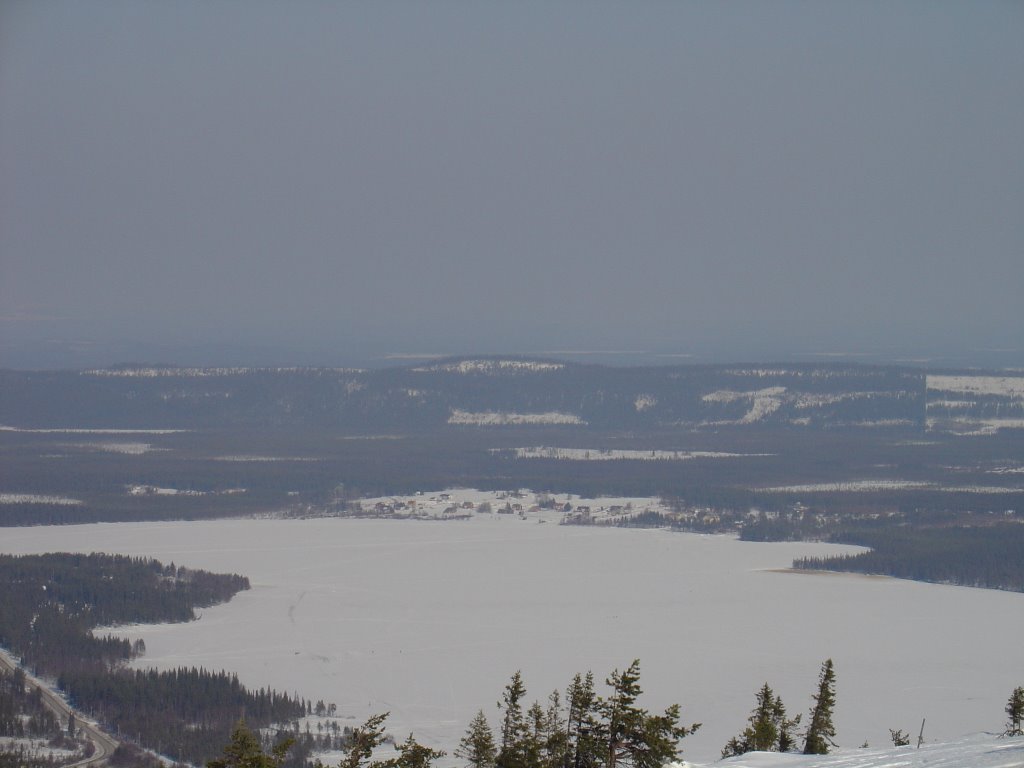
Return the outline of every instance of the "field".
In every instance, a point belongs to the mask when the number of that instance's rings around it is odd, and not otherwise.
[[[162,667],[200,665],[237,671],[246,685],[265,685],[338,704],[339,714],[360,720],[371,712],[390,710],[392,731],[401,739],[411,729],[426,742],[451,749],[478,707],[496,719],[494,704],[512,672],[521,668],[532,698],[544,699],[553,687],[564,688],[573,673],[592,669],[598,679],[640,657],[647,705],[654,709],[678,701],[687,722],[704,721],[705,727],[682,743],[687,760],[710,761],[745,722],[756,689],[767,679],[794,712],[807,711],[821,660],[833,657],[838,673],[837,737],[843,746],[887,744],[889,727],[912,730],[927,716],[926,738],[934,741],[1002,727],[1005,698],[1018,680],[1012,671],[1024,625],[1024,594],[930,585],[880,578],[782,573],[794,557],[851,549],[807,543],[753,544],[728,537],[543,524],[538,517],[492,514],[445,522],[322,519],[139,523],[6,529],[0,550],[15,553],[98,550],[152,556],[181,565],[239,572],[251,578],[254,588],[190,624],[126,628],[127,637],[144,638],[148,651],[141,663]]]

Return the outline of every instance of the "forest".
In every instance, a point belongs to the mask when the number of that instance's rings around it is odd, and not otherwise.
[[[93,628],[131,622],[189,621],[195,618],[194,609],[225,601],[250,585],[243,576],[213,574],[146,559],[107,555],[50,554],[18,557],[0,555],[0,581],[6,585],[5,598],[0,604],[0,644],[14,653],[33,674],[55,678],[72,705],[97,717],[108,731],[182,761],[200,763],[216,752],[242,714],[257,727],[288,723],[305,714],[310,704],[295,697],[269,690],[249,691],[233,675],[192,668],[165,672],[129,670],[122,663],[144,652],[141,642],[134,644],[111,636],[95,637]]]
[[[834,541],[871,547],[870,551],[858,554],[833,557],[811,557],[794,560],[793,568],[884,575],[921,581],[1017,591],[1024,591],[1024,527],[1014,522],[970,527],[955,525],[931,528],[848,531],[834,537]]]

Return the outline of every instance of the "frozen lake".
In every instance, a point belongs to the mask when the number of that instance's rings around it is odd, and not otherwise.
[[[837,668],[837,741],[845,747],[886,745],[889,727],[916,732],[925,716],[927,741],[1004,727],[1003,705],[1020,678],[1017,664],[1024,627],[1024,595],[866,577],[780,573],[796,556],[842,551],[842,547],[806,544],[760,544],[662,531],[569,527],[488,514],[468,521],[435,522],[321,519],[108,524],[0,530],[0,552],[95,551],[151,556],[181,565],[248,575],[254,588],[188,624],[130,628],[125,635],[144,638],[148,653],[140,663],[161,668],[192,665],[231,670],[249,687],[267,686],[337,703],[340,715],[361,721],[368,713],[391,710],[390,730],[401,739],[412,729],[422,741],[451,750],[476,710],[482,707],[497,725],[496,701],[513,671],[522,669],[530,702],[568,684],[574,672],[592,669],[598,679],[640,657],[645,705],[654,710],[679,701],[685,722],[702,721],[705,727],[682,742],[686,759],[709,762],[744,725],[758,687],[768,680],[794,714],[808,710],[822,659],[832,657]]]

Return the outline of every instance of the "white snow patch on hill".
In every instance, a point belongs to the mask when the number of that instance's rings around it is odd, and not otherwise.
[[[988,768],[1024,768],[1024,738],[999,738],[990,734],[975,734],[955,741],[922,745],[919,750],[913,747],[886,748],[840,749],[829,755],[815,756],[761,752],[754,752],[709,764],[683,762],[674,764],[667,768],[702,768],[706,765],[723,766],[730,768]]]
[[[68,506],[81,505],[83,502],[77,499],[66,497],[49,495],[11,493],[0,493],[0,504],[39,504]]]
[[[165,449],[154,449],[150,443],[132,442],[100,442],[98,443],[85,443],[69,444],[64,447],[90,450],[94,450],[112,453],[128,455],[141,455],[156,450],[167,450]]]
[[[453,372],[462,374],[477,373],[520,372],[531,372],[552,371],[564,369],[564,364],[548,362],[516,360],[465,360],[456,362],[439,364],[414,368],[414,372]]]
[[[312,462],[323,461],[318,457],[301,457],[279,456],[255,455],[225,455],[221,456],[213,457],[215,461],[234,462]]]
[[[584,421],[574,414],[558,412],[524,413],[486,411],[482,412],[471,412],[453,408],[448,424],[461,425],[492,426],[538,424],[586,425]]]
[[[791,493],[838,492],[856,492],[925,489],[934,487],[932,483],[921,481],[915,481],[896,479],[867,479],[851,481],[828,483],[802,484],[770,487],[759,489],[766,492]]]
[[[740,400],[750,400],[750,410],[735,423],[748,424],[756,422],[775,412],[782,406],[786,388],[781,386],[775,386],[752,391],[740,392],[725,390],[716,391],[702,396],[702,401],[708,403],[729,403]],[[732,422],[718,422],[722,423],[734,423]]]
[[[25,433],[56,434],[98,434],[121,435],[146,434],[173,434],[187,432],[192,430],[174,429],[147,429],[143,428],[135,429],[93,428],[22,428],[4,425],[0,425],[0,431]]]
[[[749,454],[705,451],[604,449],[544,447],[543,446],[515,448],[515,458],[539,458],[578,461],[638,460],[645,461],[682,461],[696,459],[737,458],[755,456],[770,456],[775,454]]]
[[[89,376],[113,378],[153,378],[176,377],[201,378],[245,375],[255,373],[292,373],[311,372],[318,373],[325,371],[336,373],[362,373],[362,369],[346,368],[330,368],[326,369],[295,367],[185,367],[136,367],[138,368],[94,369],[81,372],[82,376]]]
[[[643,412],[657,405],[658,400],[655,396],[647,394],[640,394],[635,398],[634,405],[636,412]]]
[[[913,425],[914,422],[908,419],[891,418],[893,419],[886,419],[866,420],[849,423],[851,426],[872,428],[873,427],[884,427],[907,426]],[[839,424],[841,427],[843,424]]]
[[[718,390],[702,396],[702,401],[709,403],[715,402],[722,403],[728,403],[740,400],[752,400],[765,397],[776,397],[784,394],[787,388],[780,386],[775,386],[757,390],[747,391]]]
[[[794,406],[799,409],[814,408],[855,400],[874,399],[892,397],[903,393],[872,391],[852,391],[854,392],[830,393],[795,393]]]
[[[926,404],[926,408],[931,409],[966,409],[974,407],[976,404],[974,401],[964,400],[938,399],[940,400],[929,400]]]
[[[926,421],[926,428],[931,431],[942,427],[947,431],[951,431],[964,436],[977,436],[992,435],[1003,429],[1024,429],[1024,419],[1008,418],[964,418],[940,419],[929,417]]]
[[[927,390],[975,395],[993,395],[1016,399],[1024,400],[1024,377],[1015,376],[935,375],[926,375],[926,386]]]
[[[804,484],[770,487],[758,489],[764,492],[777,493],[855,492],[871,492],[901,490],[927,490],[952,493],[974,493],[985,494],[1018,493],[1024,489],[1012,487],[994,486],[945,486],[930,482],[895,479],[868,479],[852,481],[828,483]]]

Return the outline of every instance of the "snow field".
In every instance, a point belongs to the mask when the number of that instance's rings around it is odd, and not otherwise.
[[[1012,399],[1024,400],[1024,377],[1014,376],[926,375],[926,389],[932,391],[972,395],[991,395],[1000,396]]]
[[[775,454],[750,454],[702,451],[666,450],[593,449],[585,448],[563,448],[538,446],[536,447],[523,447],[514,449],[515,458],[540,458],[576,461],[638,460],[647,461],[677,461],[697,459],[730,458],[740,458],[758,456],[770,456]]]
[[[524,413],[488,411],[482,412],[472,412],[453,408],[447,424],[458,425],[491,426],[548,424],[553,425],[586,425],[585,421],[575,414],[556,412]]]
[[[41,504],[52,505],[75,506],[83,504],[82,500],[61,496],[19,493],[0,493],[0,504]]]
[[[1007,670],[1007,659],[1017,658],[1024,621],[1024,595],[875,578],[778,572],[799,556],[857,551],[832,545],[743,543],[727,537],[555,525],[496,513],[452,522],[327,519],[136,523],[6,529],[0,543],[3,552],[100,551],[150,556],[181,565],[249,575],[254,588],[226,604],[204,610],[196,623],[124,628],[124,636],[144,639],[149,652],[138,664],[163,668],[197,665],[236,672],[247,686],[267,686],[338,704],[338,717],[360,721],[373,712],[391,711],[389,730],[401,739],[412,730],[425,743],[451,751],[479,707],[496,723],[495,703],[513,671],[522,670],[531,702],[567,685],[575,671],[593,670],[598,681],[640,657],[645,706],[655,710],[679,701],[685,722],[702,721],[703,729],[682,743],[686,760],[709,763],[746,722],[757,687],[768,680],[793,713],[808,711],[821,660],[831,656],[837,665],[837,737],[840,745],[888,744],[888,728],[914,729],[925,716],[929,742],[1002,727],[1004,701],[1017,681]]]

